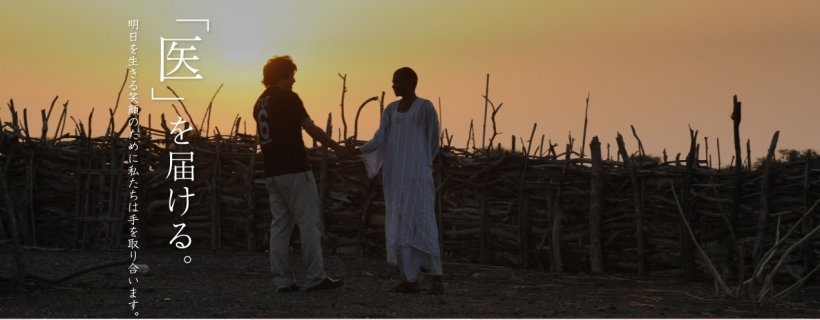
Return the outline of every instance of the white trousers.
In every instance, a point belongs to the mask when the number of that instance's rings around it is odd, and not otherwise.
[[[304,265],[306,268],[305,287],[312,287],[322,282],[327,276],[324,268],[321,244],[319,197],[312,170],[302,172],[287,174],[266,178],[266,187],[269,194],[269,199],[272,217],[270,229],[270,261],[274,285],[278,288],[285,288],[294,284],[294,278],[289,266],[289,243],[294,226],[298,224],[300,232],[301,252]]]
[[[440,256],[434,256],[412,247],[402,247],[398,249],[399,264],[407,282],[413,282],[420,281],[423,276],[421,269],[423,267],[430,273],[433,275],[442,275],[443,273],[442,265]]]

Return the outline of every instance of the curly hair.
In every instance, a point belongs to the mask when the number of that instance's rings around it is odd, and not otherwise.
[[[295,74],[297,68],[291,57],[287,54],[282,56],[275,56],[267,61],[267,62],[263,68],[263,80],[261,81],[266,87],[273,85],[277,80],[286,78]]]

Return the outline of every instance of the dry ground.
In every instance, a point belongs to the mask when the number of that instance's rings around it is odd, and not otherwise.
[[[750,302],[715,299],[711,282],[685,282],[675,279],[616,274],[596,276],[581,274],[553,273],[476,265],[445,263],[446,296],[433,296],[425,294],[393,294],[386,291],[400,281],[395,267],[387,265],[380,257],[330,256],[325,261],[331,275],[345,279],[347,285],[340,289],[322,292],[278,294],[271,286],[266,254],[213,253],[209,251],[182,251],[170,249],[138,250],[139,262],[150,265],[150,272],[139,277],[136,309],[142,317],[200,318],[359,317],[419,317],[428,318],[535,317],[539,318],[560,317],[661,317],[763,317],[820,318],[820,286],[810,286],[781,303],[760,307]],[[125,265],[95,271],[53,286],[33,281],[22,287],[6,280],[0,280],[0,318],[112,318],[131,318],[128,273]],[[55,251],[26,251],[26,260],[33,273],[56,278],[91,265],[128,258],[128,251]],[[14,259],[8,246],[0,249],[0,277],[11,278],[14,273]],[[292,258],[294,270],[302,269],[297,257]],[[186,254],[192,257],[192,263],[186,265],[181,259]]]

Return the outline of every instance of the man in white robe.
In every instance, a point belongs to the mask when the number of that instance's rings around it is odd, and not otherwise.
[[[383,168],[383,181],[386,210],[385,227],[387,262],[393,264],[399,264],[406,280],[390,291],[410,294],[420,292],[419,283],[422,277],[422,269],[431,273],[433,277],[430,294],[443,294],[442,268],[435,212],[435,189],[432,173],[432,163],[439,149],[439,122],[434,106],[430,101],[416,96],[417,75],[412,69],[405,67],[397,70],[393,76],[393,91],[401,100],[390,103],[381,116],[380,126],[372,140],[361,147],[362,157],[371,178]]]

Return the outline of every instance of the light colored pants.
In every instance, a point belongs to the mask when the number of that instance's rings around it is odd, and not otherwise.
[[[433,275],[443,275],[443,270],[440,256],[434,256],[412,247],[400,247],[398,257],[399,255],[399,263],[404,274],[407,282],[413,282],[420,281],[423,276],[421,269],[423,267],[429,271]]]
[[[270,259],[274,285],[278,288],[285,288],[294,284],[294,279],[289,267],[289,244],[294,225],[298,225],[300,231],[301,253],[304,265],[306,269],[305,287],[312,287],[322,282],[327,276],[324,269],[321,242],[319,198],[314,178],[313,172],[309,170],[302,172],[287,174],[266,178],[266,187],[268,192],[272,218],[270,229]]]

